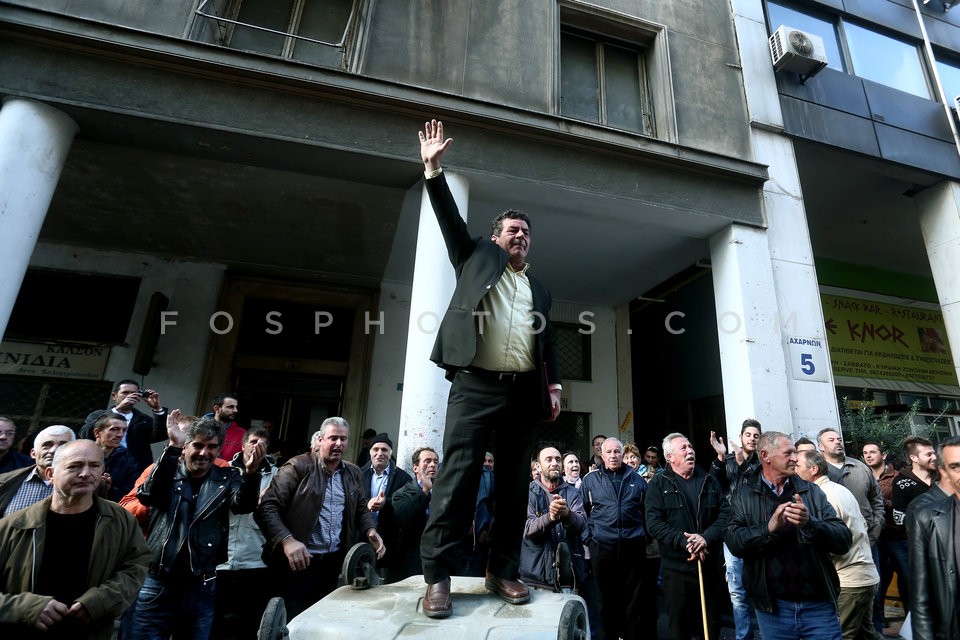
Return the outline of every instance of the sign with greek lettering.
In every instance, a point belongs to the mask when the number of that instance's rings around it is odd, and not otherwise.
[[[834,375],[940,384],[956,386],[958,382],[948,343],[941,311],[824,294],[821,298]]]
[[[791,371],[794,379],[822,382],[829,382],[827,353],[825,340],[818,338],[791,336],[788,340],[788,349]]]
[[[2,341],[0,345],[0,374],[48,377],[71,379],[101,380],[110,354],[110,347],[61,343],[53,344],[43,344],[8,341]]]

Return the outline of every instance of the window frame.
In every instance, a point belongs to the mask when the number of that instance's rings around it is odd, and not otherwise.
[[[555,47],[554,112],[558,117],[674,143],[679,142],[666,27],[619,12],[606,9],[574,0],[558,0]],[[606,124],[604,117],[600,122],[591,122],[563,115],[561,111],[561,91],[562,77],[560,37],[565,31],[581,37],[591,37],[599,42],[642,51],[642,71],[644,75],[646,108],[650,111],[649,118],[653,133],[628,130]],[[604,104],[605,97],[601,78],[600,104]]]

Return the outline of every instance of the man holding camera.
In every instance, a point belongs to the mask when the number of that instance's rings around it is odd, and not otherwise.
[[[125,379],[115,383],[111,396],[114,405],[109,409],[94,411],[87,416],[84,424],[79,433],[79,438],[94,439],[93,425],[101,416],[108,412],[116,413],[123,417],[127,424],[127,430],[121,445],[127,448],[135,460],[139,470],[143,470],[152,463],[151,443],[166,440],[166,409],[161,406],[158,393],[151,389],[142,389],[135,380]],[[135,407],[142,399],[152,410],[152,416],[139,411]]]

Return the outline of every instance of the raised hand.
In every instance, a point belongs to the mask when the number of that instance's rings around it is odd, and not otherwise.
[[[243,458],[245,470],[249,474],[256,473],[259,469],[262,462],[266,454],[266,440],[261,440],[251,447],[249,451],[245,448]]]
[[[178,409],[173,409],[167,417],[167,430],[169,445],[177,447],[183,447],[186,441],[186,434],[178,423],[182,412]]]
[[[368,502],[368,509],[372,512],[376,512],[382,509],[386,503],[386,499],[382,488],[376,497],[371,498]]]
[[[718,438],[715,431],[710,431],[710,444],[717,454],[720,461],[724,460],[727,450],[722,437]]]
[[[452,142],[452,138],[444,139],[443,126],[442,122],[436,120],[432,120],[424,123],[424,130],[418,132],[421,146],[421,157],[426,171],[433,171],[440,168],[440,159]]]

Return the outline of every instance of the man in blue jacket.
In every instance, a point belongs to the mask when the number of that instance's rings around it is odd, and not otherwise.
[[[594,640],[631,640],[650,637],[649,629],[643,622],[657,619],[656,604],[656,584],[642,584],[642,560],[645,556],[647,541],[644,514],[644,500],[648,483],[623,461],[623,444],[615,438],[607,438],[600,451],[605,467],[590,472],[583,480],[581,490],[589,525],[591,562],[598,590],[600,627]]]
[[[662,566],[664,600],[672,638],[704,638],[703,622],[690,613],[701,607],[697,564],[703,581],[710,639],[719,637],[718,606],[722,590],[719,578],[723,559],[722,538],[728,515],[726,493],[716,478],[697,467],[694,448],[688,439],[680,433],[670,433],[663,441],[663,451],[668,464],[666,469],[651,480],[648,487],[645,515],[649,532],[658,540]]]

